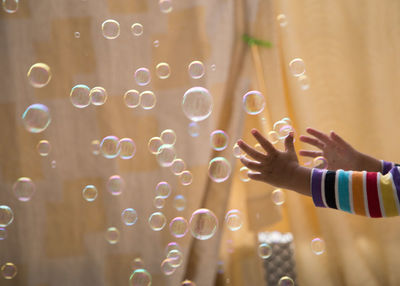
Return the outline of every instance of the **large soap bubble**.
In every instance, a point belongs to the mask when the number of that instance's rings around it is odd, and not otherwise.
[[[186,116],[191,120],[195,122],[201,121],[209,117],[212,111],[213,104],[213,100],[211,95],[208,90],[202,87],[193,87],[186,91],[183,98],[182,105],[183,110]]]
[[[209,176],[213,181],[218,183],[223,182],[229,178],[231,172],[231,168],[230,164],[225,158],[221,157],[216,157],[211,160],[209,164],[208,171]]]
[[[47,85],[49,82],[52,76],[50,68],[47,64],[43,63],[35,63],[35,64],[31,66],[27,74],[28,79],[30,84],[34,87],[37,88],[41,88]]]
[[[218,223],[217,217],[215,215],[211,210],[207,209],[197,209],[192,215],[189,222],[191,232],[194,237],[200,240],[206,240],[211,238],[215,233],[217,231]]]

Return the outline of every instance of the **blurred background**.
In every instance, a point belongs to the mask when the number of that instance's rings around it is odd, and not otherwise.
[[[311,149],[297,140],[309,126],[328,132],[333,129],[360,151],[388,161],[400,162],[397,128],[399,105],[400,2],[395,0],[374,1],[318,0],[232,0],[204,1],[48,0],[34,1],[2,0],[0,19],[0,285],[58,286],[71,285],[183,285],[187,286],[238,285],[398,285],[400,274],[397,268],[400,258],[398,218],[372,219],[333,210],[315,208],[311,198],[250,180],[237,157],[241,155],[235,144],[240,137],[253,145],[257,143],[249,132],[256,127],[281,150],[283,137],[294,128],[297,149]],[[301,164],[312,167],[315,162],[300,157]]]

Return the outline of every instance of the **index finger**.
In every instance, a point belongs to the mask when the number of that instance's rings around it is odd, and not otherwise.
[[[237,143],[242,150],[248,154],[248,155],[257,160],[260,161],[264,160],[266,156],[260,152],[251,147],[242,140],[239,140]]]
[[[252,134],[264,149],[266,152],[267,150],[267,154],[272,154],[276,152],[276,150],[274,146],[259,132],[255,129],[254,128],[251,132]]]
[[[331,141],[329,137],[325,134],[315,129],[311,128],[307,128],[306,132],[307,131],[310,134],[314,136],[320,140],[325,143],[329,143]]]

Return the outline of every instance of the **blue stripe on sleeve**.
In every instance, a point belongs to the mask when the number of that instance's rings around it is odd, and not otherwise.
[[[347,212],[351,213],[351,208],[349,198],[349,172],[346,172],[342,170],[338,170],[338,192],[340,209]]]

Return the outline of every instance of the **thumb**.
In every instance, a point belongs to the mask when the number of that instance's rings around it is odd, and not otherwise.
[[[294,134],[295,133],[291,132],[290,133],[285,139],[285,143],[284,141],[286,152],[292,153],[295,153],[294,140]]]

